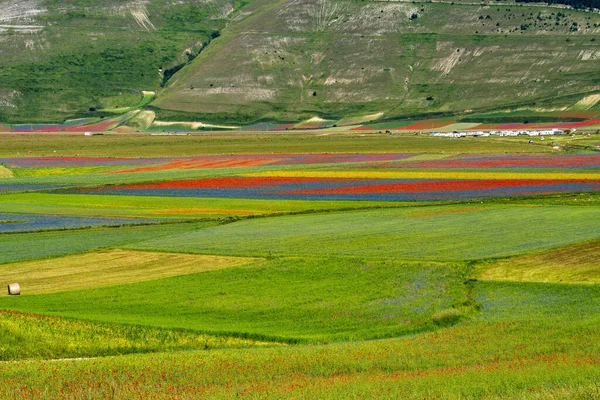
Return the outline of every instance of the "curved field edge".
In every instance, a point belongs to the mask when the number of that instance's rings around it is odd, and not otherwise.
[[[85,357],[99,357],[124,354],[182,350],[274,346],[283,345],[279,343],[247,338],[211,335],[199,332],[117,324],[93,322],[5,310],[0,311],[0,361],[31,359],[47,359]]]
[[[331,258],[292,258],[272,259],[248,265],[125,285],[31,296],[13,296],[0,298],[0,307],[22,311],[99,321],[232,334],[259,338],[264,337],[297,342],[326,342],[400,336],[435,329],[457,323],[475,310],[470,290],[465,283],[465,266],[461,264],[412,263],[329,257]]]

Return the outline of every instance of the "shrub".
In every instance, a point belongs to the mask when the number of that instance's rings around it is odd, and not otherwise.
[[[464,314],[464,310],[455,308],[450,308],[448,309],[444,309],[437,312],[432,315],[431,319],[434,324],[438,326],[450,326],[455,324],[461,319]]]

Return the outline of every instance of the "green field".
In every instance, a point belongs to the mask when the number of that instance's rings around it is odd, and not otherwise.
[[[429,207],[422,209],[390,209],[307,215],[289,216],[244,221],[139,243],[130,246],[137,249],[172,251],[178,250],[207,254],[228,254],[246,256],[334,255],[397,259],[454,260],[473,260],[494,257],[502,257],[569,244],[598,237],[600,232],[597,222],[600,212],[596,207],[525,207],[495,205],[491,207]],[[551,229],[558,224],[562,230]]]
[[[37,213],[53,214],[137,217],[155,217],[179,219],[212,219],[306,212],[313,212],[333,210],[390,207],[406,205],[416,205],[397,202],[345,201],[329,201],[287,200],[275,202],[262,199],[245,199],[197,198],[183,197],[84,195],[45,193],[21,193],[3,195],[2,211],[9,212],[25,213],[35,208]]]
[[[210,335],[182,330],[164,329],[93,322],[2,310],[0,314],[0,361],[42,358],[49,359],[109,356],[136,353],[144,353],[169,350],[205,350],[211,348],[229,348],[275,346],[282,346],[278,343],[261,341],[236,337]]]
[[[119,397],[139,396],[146,397],[158,393],[159,397],[204,395],[216,398],[226,398],[242,394],[258,398],[275,397],[298,398],[314,397],[335,398],[350,396],[368,397],[521,398],[591,399],[597,397],[599,384],[598,305],[598,289],[588,286],[531,284],[526,287],[515,284],[491,284],[475,284],[476,292],[486,305],[478,317],[448,329],[412,336],[383,340],[332,344],[324,346],[296,346],[280,349],[220,350],[131,356],[59,363],[44,361],[29,363],[15,363],[3,366],[0,389],[3,394],[20,394],[32,396],[32,390],[55,394],[62,393],[72,397],[90,395],[102,397],[115,393]],[[15,387],[11,384],[18,376],[21,386]],[[550,293],[555,301],[545,301]],[[505,311],[490,319],[499,309]]]
[[[508,138],[449,140],[420,136],[342,133],[325,136],[294,134],[213,134],[179,137],[161,137],[138,135],[72,136],[4,135],[0,154],[5,157],[28,156],[27,160],[2,160],[7,172],[0,180],[0,287],[19,282],[21,295],[0,294],[0,398],[46,399],[119,398],[261,398],[554,399],[594,399],[600,397],[600,264],[600,197],[594,185],[584,193],[569,189],[568,182],[598,185],[598,153],[574,147],[549,155],[552,146]],[[243,194],[220,198],[216,187],[208,198],[195,193],[102,193],[124,184],[196,180],[226,185],[232,180],[323,176],[317,183],[327,188],[329,176],[348,174],[353,179],[411,180],[407,176],[423,176],[426,182],[467,176],[467,182],[516,180],[526,186],[532,181],[548,181],[560,186],[557,192],[462,200],[450,196],[427,201],[258,198],[251,184]],[[206,154],[305,154],[310,153],[410,153],[394,161],[377,161],[375,156],[337,162],[315,154],[302,162],[212,167],[201,159],[195,167],[170,167],[171,157]],[[166,220],[148,225],[72,229],[41,227],[40,231],[15,233],[3,228],[30,215],[49,217],[132,217],[143,224],[158,216]],[[531,163],[524,166],[442,167],[473,158],[481,165],[495,159]],[[83,157],[158,157],[150,163],[105,163]],[[37,188],[34,184],[66,184],[67,188]],[[53,148],[58,150],[49,167],[41,153],[54,155]],[[59,155],[81,154],[68,162]],[[411,166],[421,161],[437,167]],[[8,192],[20,184],[25,192]]]
[[[95,228],[72,230],[10,234],[0,235],[0,262],[4,263],[17,261],[38,259],[73,254],[111,247],[124,245],[134,242],[155,237],[167,236],[194,229],[200,226],[209,226],[213,223],[199,223],[198,225],[192,224],[179,224],[151,226],[109,228]]]
[[[17,299],[3,297],[0,306],[38,313],[101,321],[184,329],[215,333],[236,333],[258,338],[276,338],[280,340],[297,342],[314,341],[324,342],[396,336],[436,328],[436,322],[443,325],[457,322],[468,310],[457,309],[468,302],[467,292],[462,283],[460,266],[327,258],[307,259],[283,258],[244,267],[177,277],[104,289],[92,289],[39,296],[23,296]],[[440,312],[454,307],[461,312],[445,318]]]
[[[267,134],[245,133],[236,134],[210,133],[187,136],[171,136],[107,135],[91,137],[61,134],[57,135],[21,134],[15,135],[0,135],[3,145],[0,149],[0,156],[5,157],[34,156],[40,157],[45,155],[95,157],[160,157],[208,154],[318,153],[330,152],[339,153],[371,152],[378,153],[421,153],[425,152],[444,153],[463,153],[552,152],[551,146],[530,146],[524,138],[508,138],[504,140],[495,140],[487,138],[469,138],[458,140],[447,140],[425,136],[394,136],[348,132],[341,132],[325,136],[314,134]]]

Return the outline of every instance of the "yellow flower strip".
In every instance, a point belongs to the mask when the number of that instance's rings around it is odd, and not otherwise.
[[[368,171],[358,171],[354,170],[342,171],[289,170],[284,171],[269,171],[245,174],[242,176],[253,177],[298,177],[305,178],[309,177],[316,178],[345,178],[358,179],[362,178],[395,179],[471,179],[475,180],[492,179],[544,180],[600,180],[600,173],[596,172],[568,173],[510,172],[455,171]]]
[[[14,171],[18,177],[27,177],[50,176],[77,175],[99,173],[104,173],[115,169],[115,167],[109,166],[110,167],[100,166],[78,166],[74,167],[50,167],[28,168],[18,168]]]

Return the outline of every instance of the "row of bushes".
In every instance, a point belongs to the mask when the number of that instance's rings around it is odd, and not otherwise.
[[[541,1],[547,4],[563,4],[571,6],[576,9],[580,9],[593,8],[600,9],[600,0],[543,0]],[[517,2],[530,3],[536,3],[540,0],[516,0]]]

